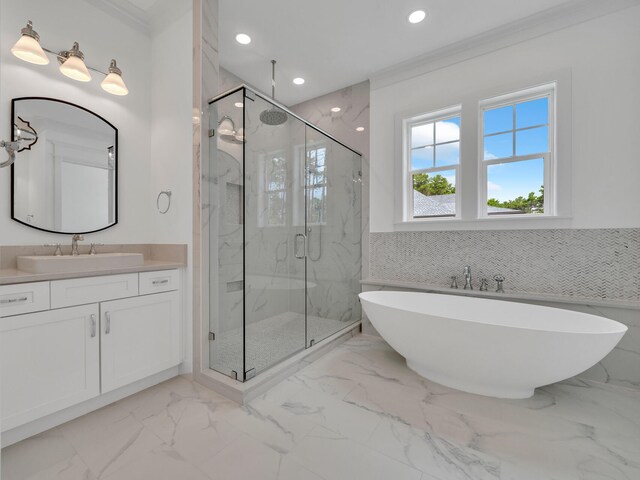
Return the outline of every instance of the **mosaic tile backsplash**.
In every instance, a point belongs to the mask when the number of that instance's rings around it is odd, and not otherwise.
[[[523,292],[583,298],[634,301],[640,301],[640,229],[545,229],[541,230],[525,230],[370,233],[370,278],[378,280],[414,282],[432,286],[448,286],[452,275],[458,275],[458,284],[462,286],[462,270],[465,265],[471,265],[474,287],[478,289],[480,278],[489,278],[489,289],[495,289],[494,274],[505,275],[504,289],[513,292]]]

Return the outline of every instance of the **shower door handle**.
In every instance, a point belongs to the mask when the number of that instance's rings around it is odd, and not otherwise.
[[[306,256],[306,235],[302,234],[295,234],[294,254],[297,259],[304,259]],[[299,255],[299,244],[300,242],[298,241],[301,237],[303,241],[302,243],[303,251],[302,255]]]

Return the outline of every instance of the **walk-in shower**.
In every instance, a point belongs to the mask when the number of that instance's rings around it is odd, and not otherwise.
[[[358,322],[362,318],[359,301],[361,265],[361,156],[357,153],[262,94],[246,86],[241,86],[210,101],[210,155],[208,168],[209,226],[209,364],[210,368],[241,381],[245,381],[287,358]],[[286,120],[277,124],[263,122],[264,111],[275,111]]]

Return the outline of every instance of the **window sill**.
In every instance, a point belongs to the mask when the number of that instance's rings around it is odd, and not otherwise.
[[[572,218],[565,216],[525,216],[514,217],[485,217],[472,219],[452,218],[443,219],[439,218],[399,222],[394,223],[394,231],[426,231],[461,230],[494,230],[517,229],[537,229],[560,228],[570,228],[572,223]]]

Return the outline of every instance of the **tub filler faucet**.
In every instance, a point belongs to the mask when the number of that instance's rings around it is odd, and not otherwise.
[[[74,234],[72,238],[72,248],[71,255],[74,256],[78,256],[79,254],[78,245],[78,241],[84,241],[84,236],[80,234]]]
[[[463,271],[465,280],[464,289],[467,290],[465,289],[473,290],[473,287],[471,283],[472,278],[471,275],[471,267],[469,266],[465,266]]]

